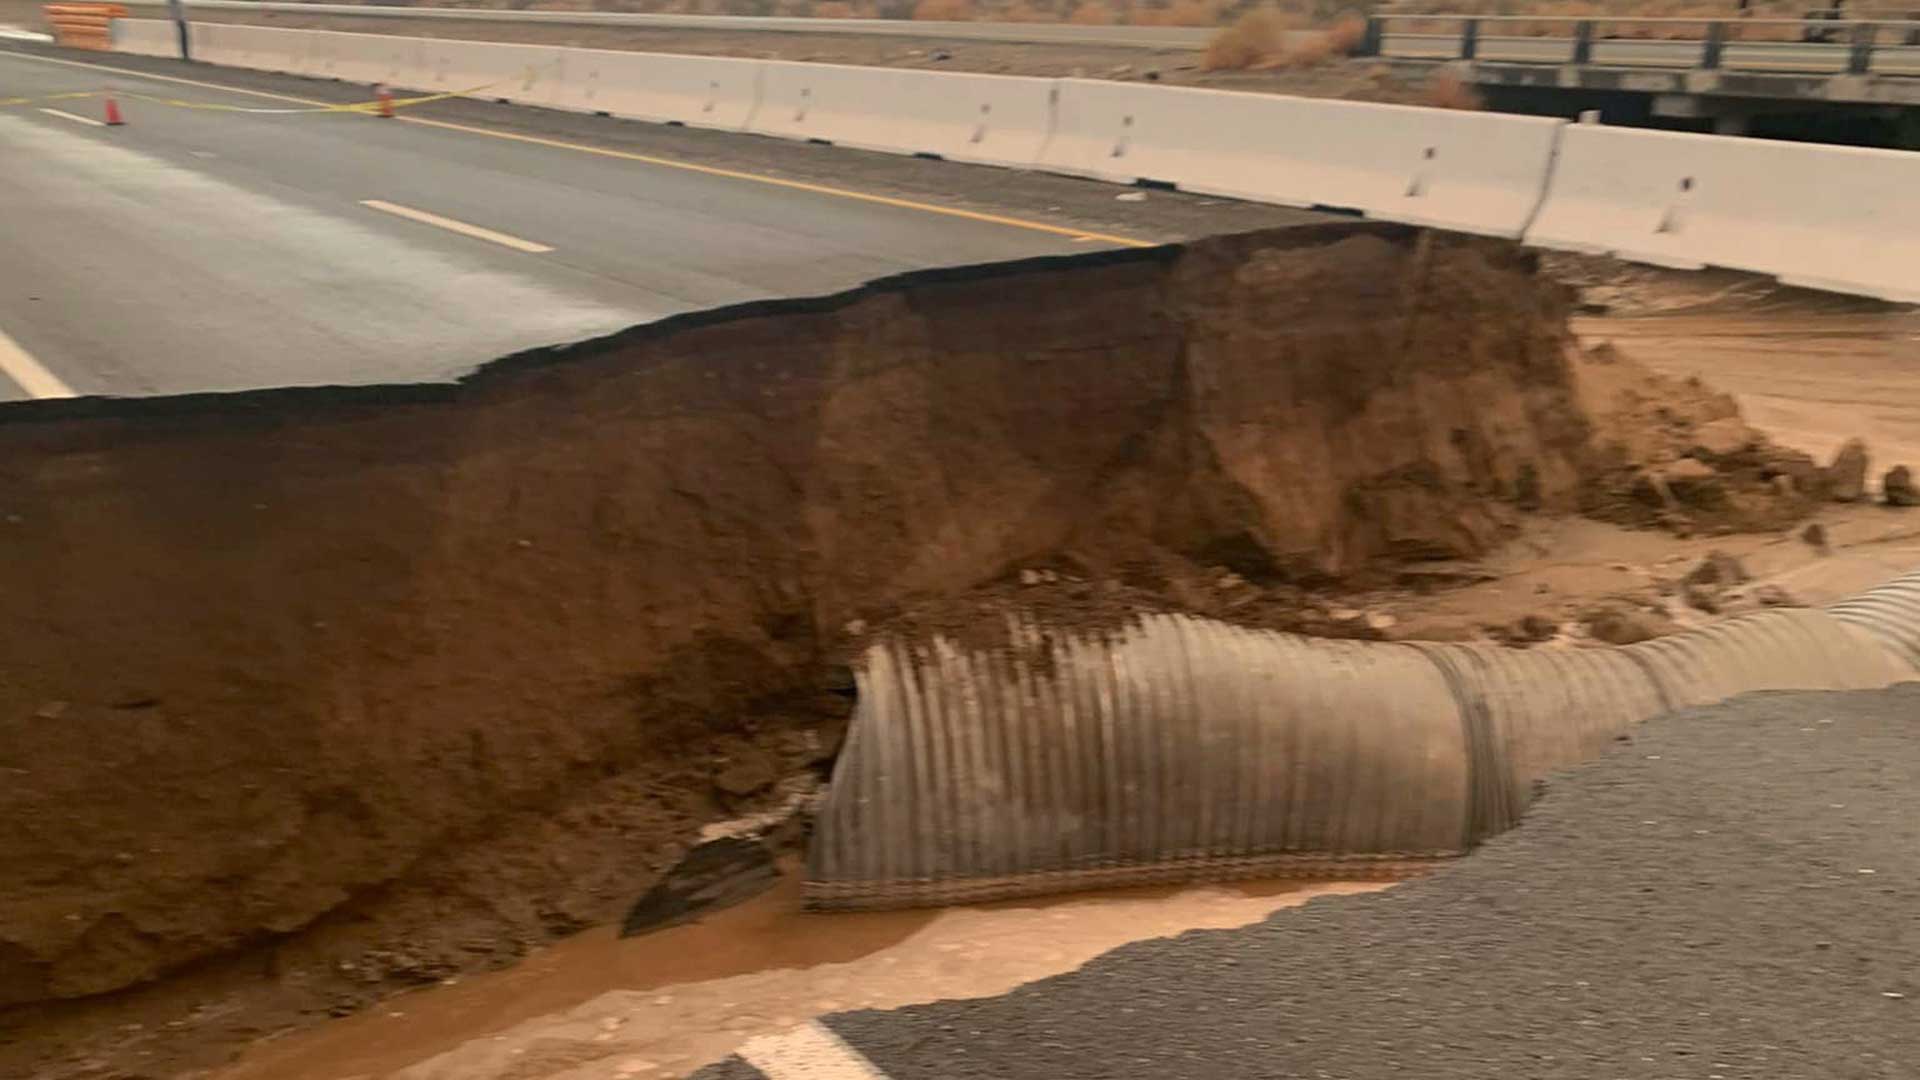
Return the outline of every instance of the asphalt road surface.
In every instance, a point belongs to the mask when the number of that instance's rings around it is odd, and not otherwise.
[[[1920,713],[1920,683],[1884,691],[1755,695],[1650,723],[1608,756],[1559,778],[1519,828],[1430,878],[1367,896],[1317,900],[1246,929],[1200,932],[1123,947],[1076,972],[988,999],[827,1016],[820,1024],[746,1045],[742,1055],[697,1074],[703,1080],[888,1077],[897,1080],[1235,1080],[1259,1078],[1543,1080],[1824,1080],[1913,1077],[1920,1047]]]
[[[1033,256],[1309,218],[1297,211],[1237,209],[1156,191],[1151,205],[1115,204],[1116,189],[1094,183],[488,104],[453,101],[394,122],[353,113],[243,112],[155,104],[147,97],[262,110],[303,109],[302,101],[366,100],[363,87],[114,56],[106,70],[58,53],[0,48],[0,99],[117,89],[127,126],[101,127],[102,101],[81,97],[0,108],[0,401],[74,394],[152,395],[276,386],[446,380],[511,351],[592,337],[673,313],[768,297],[825,294],[904,270]]]

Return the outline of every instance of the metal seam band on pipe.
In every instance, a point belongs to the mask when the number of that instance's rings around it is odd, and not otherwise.
[[[816,825],[804,890],[809,907],[838,910],[963,903],[1095,887],[1271,876],[1396,877],[1457,854],[1517,822],[1539,781],[1554,770],[1596,755],[1633,725],[1665,712],[1760,689],[1867,689],[1920,676],[1920,571],[1827,609],[1769,610],[1625,648],[1518,650],[1466,644],[1341,642],[1307,638],[1178,615],[1149,615],[1105,634],[1060,633],[1032,624],[1013,625],[1002,649],[965,649],[948,640],[877,643],[858,672],[860,704]]]

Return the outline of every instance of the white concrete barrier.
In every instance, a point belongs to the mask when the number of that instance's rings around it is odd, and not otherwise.
[[[174,24],[168,21],[151,19],[116,19],[111,22],[113,51],[134,55],[179,58],[178,41]]]
[[[191,24],[190,37],[194,58],[202,62],[274,72],[300,72],[305,65],[304,58],[315,42],[308,31],[197,22]]]
[[[474,97],[530,105],[550,105],[557,99],[561,76],[563,50],[557,47],[432,39],[423,40],[420,54],[425,70],[425,78],[396,75],[392,81],[409,89],[438,93],[470,94]]]
[[[1040,161],[1052,132],[1057,80],[900,70],[888,89],[890,108],[897,118],[892,126],[900,151],[936,154],[948,160],[1014,167],[1035,167]]]
[[[1083,80],[1061,80],[1055,130],[1042,163],[1059,171],[1122,182],[1145,180],[1173,183],[1185,190],[1288,205],[1353,209],[1377,218],[1500,236],[1518,236],[1538,203],[1560,121],[1541,118]]]
[[[758,100],[761,63],[755,60],[603,50],[566,49],[560,61],[560,74],[551,104],[561,108],[604,113],[632,119],[738,131],[746,129]]]
[[[816,139],[856,148],[901,151],[904,134],[899,128],[900,118],[889,99],[897,71],[885,68],[769,61],[761,65],[760,104],[748,129],[756,133],[794,139]]]
[[[760,105],[749,130],[778,137],[820,140],[847,147],[902,153],[925,153],[962,161],[1014,166],[1036,165],[1051,130],[1054,80],[809,63],[767,62],[762,65]]]
[[[355,34],[321,31],[308,31],[315,39],[302,74],[366,85],[379,84],[425,89],[411,84],[427,82],[427,71],[424,53],[425,39],[372,34]]]
[[[1908,209],[1920,184],[1920,154],[1763,140],[1576,125],[1566,129],[1548,197],[1525,239],[1539,246],[1612,254],[1636,261],[1687,268],[1711,265],[1769,274],[1785,283],[1920,303],[1920,218]]]

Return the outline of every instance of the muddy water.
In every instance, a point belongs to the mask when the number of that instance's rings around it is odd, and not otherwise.
[[[753,1035],[784,1029],[821,1013],[1000,993],[1023,983],[1071,970],[1100,953],[1131,941],[1200,929],[1241,926],[1316,897],[1374,891],[1379,884],[1274,882],[1190,889],[1137,889],[942,911],[817,915],[799,911],[797,876],[789,872],[778,889],[692,925],[622,941],[608,927],[581,934],[506,970],[395,998],[364,1014],[255,1046],[217,1080],[506,1080],[530,1076],[673,1078],[718,1058]]]

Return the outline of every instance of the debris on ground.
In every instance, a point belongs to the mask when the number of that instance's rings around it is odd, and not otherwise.
[[[1752,576],[1740,560],[1718,549],[1712,551],[1681,579],[1681,595],[1688,606],[1703,613],[1712,614],[1726,613],[1733,599],[1731,590],[1752,580]]]
[[[1847,441],[1839,450],[1826,470],[1827,480],[1832,500],[1839,502],[1851,502],[1861,499],[1865,495],[1867,473],[1870,459],[1866,443],[1857,437]]]
[[[1681,536],[1781,529],[1810,516],[1827,497],[1829,479],[1808,454],[1777,445],[1745,423],[1733,398],[1694,380],[1655,375],[1604,343],[1586,350],[1575,367],[1584,405],[1594,426],[1591,465],[1595,478],[1582,509],[1599,519],[1640,527],[1661,528]]]
[[[1618,599],[1592,608],[1582,614],[1581,621],[1587,632],[1594,640],[1610,645],[1631,645],[1673,632],[1679,628],[1673,619],[1655,606],[1640,604],[1628,599]]]
[[[1883,479],[1883,499],[1888,506],[1904,507],[1920,506],[1920,490],[1916,488],[1910,469],[1904,465],[1896,465],[1886,473]]]
[[[750,747],[740,751],[735,759],[727,763],[714,777],[714,784],[721,794],[736,799],[748,798],[771,787],[778,780],[778,764],[768,755]]]
[[[622,924],[621,936],[630,936],[682,923],[706,913],[740,903],[772,887],[780,876],[771,851],[762,843],[746,838],[730,837],[704,842],[688,852],[629,910]]]
[[[1728,587],[1745,583],[1753,578],[1740,560],[1721,550],[1712,551],[1684,577],[1685,584]]]

